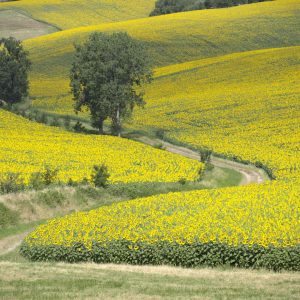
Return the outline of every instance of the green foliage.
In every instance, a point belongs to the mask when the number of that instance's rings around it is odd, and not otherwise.
[[[28,184],[26,184],[24,178],[18,173],[10,173],[0,176],[0,194],[4,194],[18,192],[26,190],[28,188],[32,188],[37,190],[44,188],[52,184],[57,183],[57,177],[59,170],[57,169],[52,169],[46,165],[44,172],[37,172],[32,174]]]
[[[186,178],[180,178],[178,182],[179,184],[184,185],[188,182],[187,181]]]
[[[0,194],[4,194],[16,192],[21,191],[25,189],[25,185],[24,180],[19,173],[9,173],[0,177]]]
[[[165,139],[165,130],[161,129],[157,129],[155,132],[155,136],[160,139],[163,140]]]
[[[266,1],[268,0],[158,0],[155,5],[155,9],[151,12],[150,16],[154,16],[174,13],[186,11],[201,10],[203,9],[220,8],[230,7],[240,5]]]
[[[0,228],[6,227],[8,226],[17,224],[18,220],[18,214],[15,212],[6,207],[3,203],[0,202]]]
[[[212,153],[212,150],[206,149],[202,149],[200,150],[201,162],[206,163],[210,162],[211,157]]]
[[[73,127],[74,131],[79,133],[81,132],[85,132],[86,129],[85,128],[82,124],[81,122],[77,121],[75,125]]]
[[[264,268],[276,271],[286,270],[293,271],[300,271],[300,246],[289,247],[285,248],[264,247],[255,245],[251,246],[242,245],[234,246],[218,243],[200,243],[180,245],[175,243],[161,242],[154,244],[147,244],[138,242],[134,244],[125,240],[108,242],[104,245],[94,242],[92,249],[87,249],[82,243],[75,243],[70,247],[50,245],[48,246],[30,246],[26,243],[23,243],[20,250],[21,254],[27,258],[34,261],[64,261],[73,263],[91,261],[98,263],[114,263],[118,264],[123,263],[138,265],[160,265],[164,264],[191,268],[192,267],[206,267],[228,266],[246,268]]]
[[[30,68],[31,64],[28,58],[28,54],[23,48],[21,42],[13,38],[4,38],[0,40],[0,99],[3,100],[9,104],[19,102],[28,95],[28,90],[29,86],[28,81],[28,72]]]
[[[89,36],[88,40],[82,45],[75,45],[75,58],[70,72],[71,88],[74,98],[76,111],[81,111],[82,107],[86,107],[90,112],[92,124],[103,135],[103,124],[106,119],[111,118],[113,132],[120,135],[121,127],[121,118],[127,117],[133,111],[135,104],[140,106],[144,104],[143,93],[136,88],[151,80],[152,76],[149,59],[146,53],[144,45],[140,42],[132,38],[126,33],[119,32],[119,33],[108,34],[95,32]]]
[[[165,147],[163,143],[158,143],[154,145],[153,146],[153,147],[158,149],[165,150]]]
[[[96,187],[101,187],[106,188],[108,185],[108,180],[110,176],[108,169],[106,165],[103,164],[99,166],[95,165],[92,174],[91,179],[93,183]]]

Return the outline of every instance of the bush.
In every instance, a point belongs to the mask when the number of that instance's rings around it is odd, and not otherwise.
[[[201,149],[200,151],[201,161],[202,163],[206,163],[210,162],[211,157],[212,153],[212,150],[206,149]]]
[[[158,143],[153,146],[153,147],[157,149],[164,150],[166,149],[164,145],[162,144],[164,143]]]
[[[163,129],[159,129],[155,131],[155,136],[160,139],[163,140],[164,140],[165,136],[165,131]]]
[[[0,193],[3,194],[16,192],[24,190],[26,186],[24,182],[24,180],[19,173],[9,173],[5,175],[3,175],[0,179]]]
[[[180,178],[178,182],[179,184],[184,185],[188,182],[187,181],[186,178]]]
[[[18,214],[15,212],[6,207],[4,204],[0,203],[0,228],[2,228],[8,226],[17,224],[18,220]]]
[[[54,169],[52,169],[48,166],[46,166],[44,172],[37,172],[32,174],[30,178],[29,185],[31,187],[35,189],[40,189],[50,185],[59,181],[57,177],[59,170],[58,168]]]
[[[91,178],[93,184],[97,187],[101,187],[106,188],[108,185],[108,179],[110,176],[108,169],[106,165],[103,164],[99,166],[95,165],[93,171]]]
[[[60,125],[59,119],[57,117],[53,117],[50,123],[50,126],[57,127],[61,126]]]
[[[69,247],[52,245],[46,246],[29,246],[25,241],[22,245],[20,251],[22,255],[34,261],[54,261],[81,262],[92,261],[98,263],[124,263],[138,265],[160,265],[165,264],[190,268],[208,266],[208,267],[225,266],[248,268],[264,268],[276,271],[286,270],[291,271],[300,271],[300,246],[284,248],[264,247],[255,245],[251,246],[242,245],[238,246],[231,246],[226,244],[216,243],[200,243],[180,245],[175,243],[170,243],[163,241],[155,244],[133,243],[123,240],[107,242],[105,245],[94,242],[91,249],[87,249],[84,244],[78,242]]]
[[[36,117],[36,121],[40,123],[47,124],[48,122],[48,118],[46,114],[42,112],[38,112],[40,113],[37,113]]]
[[[74,124],[73,129],[75,132],[80,132],[78,133],[83,132],[85,131],[85,127],[83,126],[81,122],[77,121],[75,125]]]

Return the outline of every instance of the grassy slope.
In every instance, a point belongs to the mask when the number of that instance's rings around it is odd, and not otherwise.
[[[0,262],[0,266],[3,271],[0,276],[0,299],[113,299],[223,299],[299,299],[299,274],[282,273],[276,274],[264,271],[256,271],[208,269],[190,270],[166,267],[142,267],[85,264],[81,265],[76,264],[70,265],[62,264],[13,262],[20,259],[16,256],[12,255],[5,258],[12,260]]]
[[[20,0],[14,2],[0,3],[0,10],[8,9],[20,11],[29,14],[34,18],[40,20],[53,24],[60,28],[65,29],[81,26],[95,25],[102,23],[107,23],[124,20],[140,18],[148,16],[154,6],[155,0],[133,0],[129,1],[115,0],[91,0],[87,1],[77,0],[66,0],[62,1],[56,0],[43,1],[37,0]]]

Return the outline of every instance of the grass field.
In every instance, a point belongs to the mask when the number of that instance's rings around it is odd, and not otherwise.
[[[15,262],[13,261],[20,260],[12,254],[9,261],[0,262],[0,266],[3,271],[0,276],[0,296],[2,300],[11,299],[108,299],[211,299],[273,299],[284,299],[291,300],[300,298],[299,287],[300,276],[296,273],[274,273],[263,271],[228,270],[214,269],[204,269],[194,270],[166,267],[134,267],[124,265],[116,266],[111,265],[79,264],[68,265],[66,264]]]
[[[12,36],[16,38],[21,40],[35,37],[40,36],[51,33],[57,31],[55,27],[35,20],[25,15],[18,12],[11,10],[0,11],[0,37],[7,37]],[[0,6],[1,9],[1,3]]]

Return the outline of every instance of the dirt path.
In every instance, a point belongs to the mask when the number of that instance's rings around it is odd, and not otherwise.
[[[211,156],[211,162],[213,165],[218,167],[232,169],[238,172],[242,175],[242,179],[239,185],[246,185],[254,183],[259,184],[269,179],[266,173],[261,169],[254,167],[256,166],[247,165],[229,160],[216,157],[217,156]],[[192,159],[199,160],[200,158],[199,153],[190,149],[172,144],[158,139],[153,139],[144,136],[142,137],[135,138],[135,140],[142,142],[146,144],[154,146],[154,145],[161,144],[164,148],[167,151],[187,157]]]
[[[30,232],[28,231],[25,232],[20,234],[9,236],[0,240],[0,255],[4,255],[10,252],[15,250],[16,248],[20,246],[23,240],[27,235]]]

